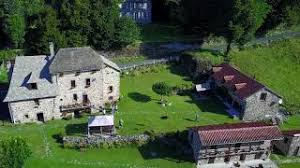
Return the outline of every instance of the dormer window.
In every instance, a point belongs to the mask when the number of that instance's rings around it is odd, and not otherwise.
[[[37,83],[29,83],[28,85],[28,89],[31,90],[37,90]]]
[[[234,85],[236,90],[238,90],[243,88],[248,84],[246,83],[239,83]]]

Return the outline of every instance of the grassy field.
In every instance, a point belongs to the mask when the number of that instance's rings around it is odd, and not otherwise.
[[[150,25],[145,25],[141,27],[141,40],[144,42],[160,42],[179,41],[186,41],[195,40],[199,39],[199,37],[194,35],[188,35],[184,34],[182,28],[178,27],[180,26],[175,26],[159,24],[148,24]]]
[[[33,152],[32,156],[27,162],[25,168],[32,168],[40,167],[49,168],[63,167],[67,168],[83,168],[87,167],[92,168],[152,168],[193,168],[193,162],[182,160],[176,156],[174,151],[169,151],[163,148],[146,148],[132,147],[116,149],[93,149],[82,151],[61,148],[59,143],[56,143],[55,135],[64,131],[68,135],[82,135],[86,129],[87,116],[79,119],[75,119],[67,121],[63,120],[51,121],[41,125],[35,124],[19,125],[15,126],[8,124],[0,127],[0,138],[6,138],[12,136],[19,136],[25,138],[28,142]],[[121,78],[121,83],[122,97],[119,106],[120,111],[116,116],[116,123],[121,117],[124,121],[124,127],[117,131],[121,134],[129,134],[142,133],[147,130],[153,130],[157,132],[169,132],[186,129],[188,126],[229,122],[235,122],[225,114],[222,105],[210,99],[197,104],[188,96],[170,96],[169,99],[172,104],[170,107],[163,107],[158,103],[159,95],[155,94],[151,89],[153,83],[161,81],[165,81],[172,86],[179,84],[191,84],[190,80],[179,72],[182,72],[180,68],[176,67],[165,67],[156,69],[155,72],[151,72],[144,74],[136,72],[134,76],[130,75]],[[194,121],[196,112],[199,112],[200,120],[197,122]],[[164,120],[160,118],[168,113],[169,118]],[[137,97],[142,99],[136,99]]]

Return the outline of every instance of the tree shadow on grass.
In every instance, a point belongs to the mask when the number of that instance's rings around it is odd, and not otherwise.
[[[87,132],[87,123],[81,123],[79,124],[68,124],[65,128],[66,135],[70,136],[73,135],[85,135]]]
[[[132,93],[128,93],[128,97],[137,102],[147,103],[148,102],[152,100],[150,96],[136,92],[130,92]]]
[[[143,145],[139,147],[139,150],[143,158],[148,160],[153,159],[163,159],[171,161],[178,163],[185,162],[193,162],[192,150],[191,149],[187,139],[188,135],[187,136],[187,131],[182,131],[184,132],[172,132],[161,135],[155,136],[154,139]]]
[[[199,109],[203,112],[215,113],[216,114],[224,115],[229,117],[228,113],[225,111],[226,107],[222,104],[222,102],[213,95],[208,95],[207,99],[203,100],[195,100],[193,96],[189,96],[191,97],[191,100],[184,101],[191,104],[196,104]]]

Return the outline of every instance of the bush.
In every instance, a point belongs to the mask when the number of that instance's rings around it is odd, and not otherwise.
[[[211,71],[212,67],[212,65],[211,61],[205,58],[197,57],[189,53],[186,53],[182,55],[181,60],[182,65],[187,68],[189,74],[193,79],[194,80],[205,80],[208,76]]]
[[[193,84],[180,84],[182,85],[177,85],[172,88],[172,93],[174,94],[181,95],[185,95],[189,94],[192,90],[193,88]]]
[[[30,150],[28,145],[24,139],[18,138],[10,138],[12,139],[4,140],[0,141],[0,159],[1,163],[0,168],[20,168],[24,166],[25,162],[29,157],[31,154],[31,150]]]
[[[117,20],[116,27],[116,35],[115,40],[117,44],[117,46],[122,47],[126,46],[135,42],[140,39],[140,30],[136,23],[131,19],[127,17],[121,17]]]

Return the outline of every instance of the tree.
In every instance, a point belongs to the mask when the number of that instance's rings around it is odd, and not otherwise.
[[[106,49],[111,48],[115,38],[115,31],[116,33],[115,25],[116,21],[119,17],[119,9],[117,5],[116,0],[109,0],[111,1],[106,0],[100,1],[96,0],[92,0],[91,3],[93,3],[93,8],[91,11],[91,24],[93,25],[93,29],[91,34],[90,35],[90,41],[93,46],[98,49]]]
[[[136,24],[132,19],[126,17],[122,17],[118,19],[116,23],[116,33],[115,42],[118,47],[123,47],[129,44],[133,43],[138,39],[140,38],[140,30]]]
[[[172,90],[172,89],[167,83],[163,82],[160,82],[153,84],[152,89],[153,91],[161,96],[161,101],[164,101],[163,96],[169,96],[171,94]]]
[[[237,43],[240,47],[242,46],[252,39],[257,31],[261,26],[263,24],[263,20],[266,16],[269,11],[269,7],[265,4],[263,4],[267,6],[259,13],[257,12],[258,8],[257,10],[256,4],[254,0],[233,0],[233,3],[232,16],[227,27],[227,32],[225,36],[227,43],[227,48],[224,56],[228,56],[229,52],[230,52],[232,43]]]
[[[27,41],[26,45],[27,53],[34,54],[44,54],[49,53],[49,42],[54,42],[54,43],[58,48],[66,46],[65,38],[63,36],[59,29],[59,21],[57,18],[56,12],[52,7],[48,6],[46,7],[45,7],[44,11],[32,18],[31,24],[32,25],[28,27],[26,37],[26,41]]]
[[[0,141],[0,168],[21,168],[24,166],[26,159],[28,159],[31,154],[31,152],[28,145],[27,145],[26,141],[20,138],[11,138],[9,139]]]
[[[91,9],[91,5],[90,0],[75,0],[71,1],[67,0],[63,0],[63,1],[59,3],[58,11],[58,15],[61,23],[60,26],[61,31],[63,32],[67,42],[67,45],[71,47],[78,47],[83,46],[88,44],[88,38],[91,32],[90,13]]]
[[[26,33],[26,23],[27,17],[35,14],[40,12],[41,9],[43,9],[43,0],[2,0],[0,5],[3,9],[3,13],[2,14],[3,16],[4,32],[10,41],[11,45],[15,48],[18,48],[23,47],[24,39],[24,37]]]

